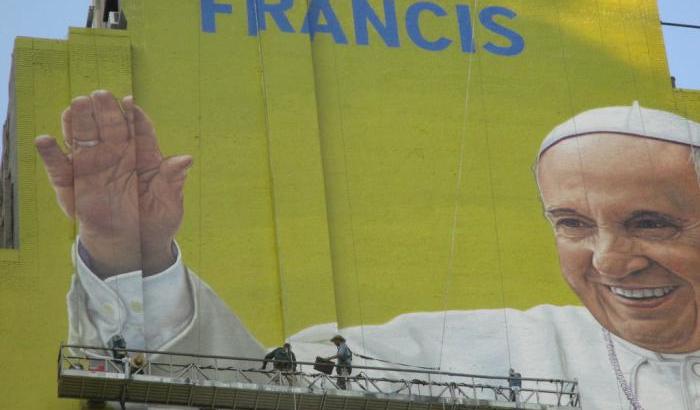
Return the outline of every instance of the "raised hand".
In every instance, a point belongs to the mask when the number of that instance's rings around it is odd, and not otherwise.
[[[171,246],[183,217],[183,190],[187,172],[192,163],[192,156],[186,155],[163,158],[159,148],[153,123],[141,108],[134,104],[132,97],[126,97],[123,101],[123,106],[136,143],[136,164],[138,179],[140,226],[144,275],[160,272],[173,262],[173,256]]]
[[[95,92],[88,96],[76,97],[62,115],[62,121],[65,143],[69,150],[68,155],[64,154],[53,137],[41,136],[34,141],[44,162],[51,181],[57,193],[58,202],[66,213],[78,219],[81,242],[90,255],[93,270],[102,277],[141,269],[138,199],[138,183],[136,173],[135,141],[129,130],[129,126],[120,106],[109,92]]]
[[[108,91],[95,91],[89,97],[75,98],[62,115],[63,129],[68,155],[62,151],[53,137],[41,136],[36,139],[36,146],[45,164],[50,180],[56,191],[58,203],[69,216],[76,217],[79,223],[81,242],[90,255],[91,268],[102,278],[143,268],[144,274],[150,274],[165,269],[173,260],[171,244],[182,218],[182,192],[187,170],[193,160],[187,156],[163,159],[160,153],[152,124],[144,112],[127,96],[120,105]]]

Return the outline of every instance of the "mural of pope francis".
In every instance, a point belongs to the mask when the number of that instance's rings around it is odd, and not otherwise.
[[[579,379],[584,409],[700,409],[700,124],[668,112],[644,108],[637,105],[599,108],[584,112],[556,127],[544,140],[537,156],[535,171],[545,215],[553,228],[563,276],[584,306],[541,305],[525,311],[506,309],[404,314],[382,325],[347,328],[341,331],[356,353],[421,365],[436,365],[463,373],[506,374],[513,367],[526,377]],[[108,92],[100,91],[74,100],[63,116],[64,134],[72,153],[65,155],[51,136],[41,136],[35,141],[63,209],[79,221],[80,233],[74,252],[76,270],[68,297],[70,343],[104,346],[116,333],[125,336],[128,346],[164,350],[261,357],[264,349],[213,291],[186,267],[174,238],[182,218],[182,188],[191,157],[162,158],[152,123],[130,97],[119,102]],[[335,323],[310,327],[290,338],[301,361],[332,350],[328,338],[337,331]],[[109,209],[122,223],[118,233],[99,224],[105,196],[120,201]],[[140,233],[143,262],[131,258],[133,241]]]

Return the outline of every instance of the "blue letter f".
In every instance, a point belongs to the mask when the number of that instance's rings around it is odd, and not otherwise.
[[[200,0],[201,4],[201,23],[202,31],[210,33],[216,32],[216,20],[215,18],[217,13],[230,14],[232,13],[233,8],[231,4],[220,4],[215,2],[215,0]]]

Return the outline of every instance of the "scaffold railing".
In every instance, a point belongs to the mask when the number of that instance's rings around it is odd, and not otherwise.
[[[314,371],[314,363],[298,361],[283,367],[294,370],[279,370],[281,362],[271,370],[262,369],[263,359],[192,354],[134,349],[119,349],[74,345],[61,345],[58,360],[58,397],[127,403],[160,404],[218,409],[286,410],[433,410],[518,408],[525,409],[580,409],[580,399],[577,381],[554,379],[479,375],[418,369],[363,366],[354,366],[348,377]]]

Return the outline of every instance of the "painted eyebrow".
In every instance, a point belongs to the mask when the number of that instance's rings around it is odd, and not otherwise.
[[[547,215],[556,216],[577,215],[581,216],[575,209],[569,208],[549,208],[551,209],[546,209],[545,212]]]
[[[655,211],[645,210],[639,210],[634,212],[626,219],[629,220],[641,218],[657,218],[680,224],[684,222],[684,220],[670,215]]]
[[[574,209],[570,208],[551,208],[544,211],[547,218],[554,218],[570,216],[575,216],[584,220],[588,223],[595,225],[595,221],[590,218],[586,216],[581,214]]]

